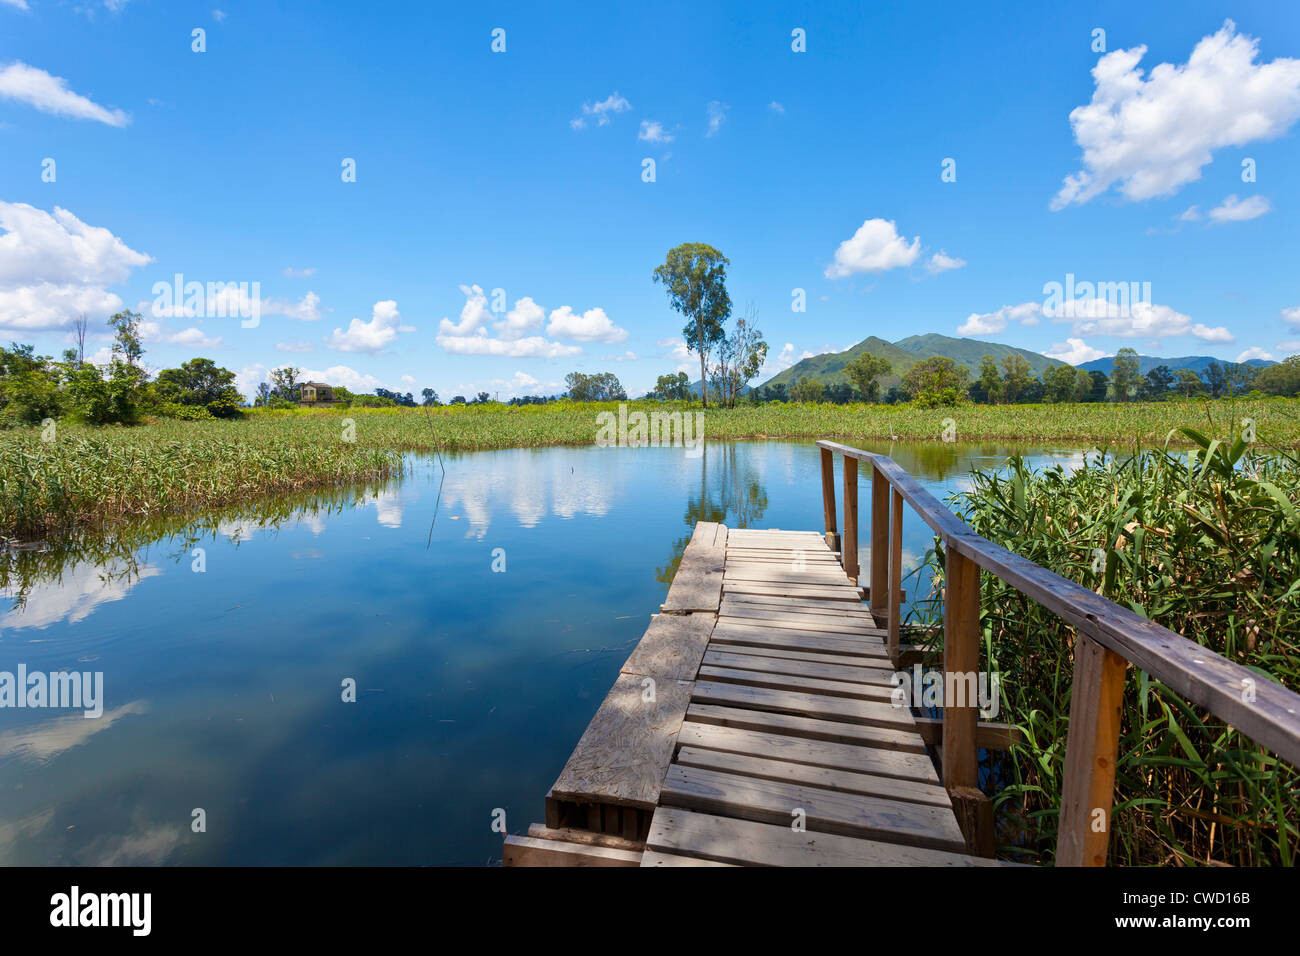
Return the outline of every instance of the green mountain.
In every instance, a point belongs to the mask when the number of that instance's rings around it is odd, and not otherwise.
[[[804,359],[773,377],[758,387],[783,384],[788,387],[805,376],[828,386],[850,382],[843,368],[862,354],[868,352],[884,358],[893,365],[893,373],[880,378],[882,392],[896,385],[916,361],[935,356],[946,356],[969,371],[973,380],[978,377],[980,361],[984,355],[992,355],[999,363],[1007,354],[1016,353],[1028,360],[1033,376],[1040,376],[1046,369],[1064,363],[1031,351],[979,340],[951,337],[933,333],[913,336],[891,343],[873,335],[844,352],[822,354]]]

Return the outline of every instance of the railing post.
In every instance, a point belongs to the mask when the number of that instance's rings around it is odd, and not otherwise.
[[[977,691],[980,641],[979,617],[980,609],[979,566],[958,552],[949,542],[945,542],[944,638],[942,752],[943,782],[951,799],[970,853],[991,858],[994,848],[992,805],[978,786],[978,766],[976,740],[979,706]]]
[[[872,470],[871,536],[870,567],[870,605],[873,615],[879,619],[888,613],[891,603],[888,582],[890,485],[880,470],[873,463]]]
[[[844,519],[841,543],[842,565],[847,575],[857,584],[860,571],[858,556],[858,463],[856,458],[845,455],[843,465]]]
[[[889,556],[888,595],[889,618],[887,625],[888,653],[893,664],[897,666],[899,658],[899,641],[901,610],[902,517],[903,501],[901,493],[893,489],[889,539],[890,543]]]
[[[1076,638],[1070,709],[1056,859],[1057,866],[1104,866],[1107,859],[1122,705],[1127,664],[1125,659],[1082,633]]]
[[[825,534],[827,545],[834,551],[839,551],[836,518],[836,509],[833,467],[833,453],[828,449],[822,448],[820,452]]]

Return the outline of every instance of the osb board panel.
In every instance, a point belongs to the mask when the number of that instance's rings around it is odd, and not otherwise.
[[[621,674],[584,733],[552,789],[552,798],[582,803],[606,803],[650,809],[657,805],[662,784],[690,698],[692,684],[668,680],[656,680],[652,702],[641,675]]]
[[[632,654],[621,668],[622,673],[652,677],[658,680],[694,680],[714,626],[715,618],[711,613],[684,615],[656,615]]]

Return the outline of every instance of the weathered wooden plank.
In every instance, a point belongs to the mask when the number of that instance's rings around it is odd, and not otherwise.
[[[686,747],[743,754],[826,768],[849,770],[859,773],[925,783],[939,788],[940,783],[932,761],[926,754],[886,749],[857,742],[850,744],[794,736],[789,734],[750,730],[688,719],[683,725],[678,740],[679,750]]]
[[[731,604],[748,607],[782,608],[800,613],[823,614],[865,621],[874,621],[868,608],[864,605],[856,605],[820,599],[791,598],[769,595],[753,595],[724,592],[723,605]]]
[[[810,831],[841,834],[954,851],[963,850],[964,841],[951,810],[854,794],[846,794],[807,786],[756,779],[674,764],[668,770],[662,794],[664,805],[789,826],[796,820],[802,820]]]
[[[1076,639],[1056,863],[1060,866],[1105,866],[1108,851],[1118,744],[1121,727],[1121,713],[1127,666],[1124,659],[1082,633]],[[1098,813],[1104,815],[1104,825],[1099,831],[1095,825]]]
[[[904,708],[896,708],[889,703],[757,687],[706,680],[698,680],[695,687],[691,702],[766,710],[770,712],[792,714],[906,731],[914,727],[910,712]]]
[[[536,839],[546,839],[572,843],[578,843],[639,852],[644,848],[643,842],[612,835],[599,833],[568,827],[551,828],[543,824],[535,823],[529,826],[527,836]]]
[[[741,669],[705,664],[699,668],[698,679],[757,687],[825,695],[860,700],[891,702],[894,688],[880,684],[858,683],[757,670]]]
[[[658,680],[693,680],[708,643],[715,619],[712,614],[701,613],[687,615],[663,614],[654,616],[644,635],[621,669],[621,673],[652,677]]]
[[[870,635],[848,636],[825,632],[757,626],[735,623],[733,619],[723,619],[715,626],[711,639],[711,644],[739,644],[846,654],[879,658],[888,661],[883,639]]]
[[[813,651],[731,644],[719,644],[708,649],[706,655],[715,653],[737,658],[760,660],[774,658],[779,660],[796,662],[803,661],[840,665],[889,673],[889,661],[883,658],[852,655],[820,653]]]
[[[656,681],[653,702],[645,699],[644,677],[621,673],[578,743],[552,789],[553,799],[588,804],[610,804],[650,809],[658,804],[660,786],[690,699],[691,683],[666,680]]]
[[[724,549],[708,548],[689,544],[677,570],[662,609],[671,612],[715,612],[720,604],[723,581]]]
[[[918,735],[908,731],[869,726],[791,714],[758,711],[739,707],[691,702],[687,716],[690,721],[764,732],[771,732],[813,740],[820,740],[921,754],[926,754],[926,746]]]
[[[856,620],[817,614],[803,614],[791,609],[754,609],[732,604],[719,609],[720,616],[761,626],[768,626],[857,635],[869,635],[884,638],[887,631],[874,625],[874,621]]]
[[[861,594],[855,589],[850,587],[783,585],[762,584],[741,579],[728,579],[724,574],[723,583],[727,593],[741,593],[793,597],[807,597],[841,601],[853,604],[861,603]]]
[[[762,583],[789,584],[838,587],[843,586],[851,587],[852,583],[841,571],[830,569],[821,570],[807,567],[799,571],[793,567],[776,564],[765,565],[729,561],[725,564],[725,571],[729,577],[739,580],[748,580]]]
[[[887,867],[976,867],[999,866],[997,862],[957,853],[809,831],[796,832],[787,824],[772,824],[722,817],[671,807],[659,807],[652,821],[646,855],[662,853],[740,865],[844,867],[882,866]]]
[[[818,662],[750,655],[731,651],[731,644],[708,649],[702,660],[703,665],[811,678],[817,678],[883,687],[892,692],[894,685],[891,680],[894,673],[884,666],[865,667],[848,664]]]
[[[642,855],[640,867],[725,867],[739,865],[725,862],[691,857],[654,850],[647,850]]]
[[[509,867],[636,867],[641,865],[642,852],[580,843],[512,835],[506,835],[503,847],[503,865]]]
[[[678,750],[674,765],[704,769],[756,779],[767,780],[840,792],[950,809],[951,805],[947,792],[942,786],[836,768],[823,767],[791,762],[766,756],[687,747]]]

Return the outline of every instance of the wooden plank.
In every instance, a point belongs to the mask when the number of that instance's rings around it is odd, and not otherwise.
[[[899,592],[901,591],[903,498],[899,493],[891,490],[891,516],[889,536],[890,546],[889,555],[888,594],[890,598],[888,605],[888,622],[887,645],[891,660],[898,662],[898,656],[901,610]]]
[[[719,617],[760,626],[768,626],[851,635],[885,637],[886,631],[875,626],[874,621],[870,622],[818,614],[803,614],[792,609],[776,608],[764,610],[756,610],[732,604],[724,609],[719,609]]]
[[[926,746],[919,736],[911,732],[889,728],[875,727],[796,715],[757,711],[731,706],[693,702],[688,709],[688,719],[695,722],[794,736],[812,740],[820,740],[921,754],[926,754]]]
[[[641,851],[644,846],[643,842],[616,836],[567,827],[552,828],[542,824],[535,823],[529,826],[527,836],[536,839],[546,839],[572,843],[583,843],[598,846],[634,851]]]
[[[838,652],[858,656],[879,657],[888,660],[883,640],[876,634],[848,634],[832,631],[762,626],[751,622],[725,618],[718,621],[711,637],[711,644],[746,644],[833,653]]]
[[[699,521],[695,526],[692,533],[691,544],[701,548],[711,548],[715,546],[719,524],[715,522]]]
[[[772,595],[779,596],[822,598],[856,604],[861,602],[861,594],[850,586],[841,587],[786,584],[765,584],[723,576],[723,586],[728,592]]]
[[[724,549],[707,548],[693,544],[688,545],[675,575],[662,609],[671,612],[715,612],[720,604],[723,579]]]
[[[707,651],[701,661],[705,665],[760,671],[768,673],[794,675],[885,687],[892,691],[895,685],[891,682],[894,673],[885,666],[867,667],[837,663],[816,662],[775,657],[756,656],[729,652],[727,644]]]
[[[674,765],[711,770],[756,779],[760,779],[909,803],[914,803],[951,810],[951,804],[946,790],[936,783],[930,784],[835,768],[829,768],[791,762],[766,756],[684,747],[679,750]]]
[[[664,614],[654,616],[644,635],[621,669],[621,673],[653,677],[658,681],[669,680],[693,680],[708,643],[715,619],[709,613],[684,615]]]
[[[822,867],[984,867],[1001,865],[996,862],[951,852],[817,832],[796,832],[788,825],[778,825],[723,817],[670,807],[660,807],[655,813],[651,826],[646,855],[660,853],[747,866]]]
[[[830,534],[837,533],[835,496],[833,466],[833,453],[826,449],[820,449],[821,474],[823,495],[824,525],[824,532]]]
[[[716,681],[755,687],[774,689],[888,703],[892,701],[893,688],[885,685],[857,683],[764,671],[722,667],[707,664],[700,667],[699,680]]]
[[[858,468],[856,459],[846,457],[843,462],[844,520],[844,531],[842,541],[843,567],[848,577],[856,583],[860,572],[858,553]]]
[[[658,804],[660,785],[674,747],[676,737],[690,699],[692,684],[674,681],[656,681],[653,703],[644,699],[643,677],[621,673],[578,743],[551,791],[553,799],[588,804],[610,804],[650,809]],[[599,830],[604,827],[589,825],[588,829]]]
[[[889,703],[757,687],[706,680],[698,680],[692,698],[692,703],[713,704],[762,710],[908,731],[913,727],[911,713],[904,708],[896,708]]]
[[[712,860],[696,858],[653,850],[647,850],[642,855],[640,867],[724,867],[737,865],[730,863]]]
[[[807,786],[756,779],[675,764],[669,768],[662,793],[664,805],[789,826],[801,818],[809,831],[865,837],[953,851],[961,851],[965,843],[950,809],[842,793]]]
[[[855,617],[867,620],[873,619],[869,609],[864,603],[850,604],[831,600],[812,598],[792,598],[774,595],[749,594],[726,592],[723,601],[751,606],[774,607],[783,607],[803,613],[817,613],[832,614],[844,617]]]
[[[706,655],[716,653],[738,658],[742,657],[762,660],[768,658],[798,662],[803,661],[842,665],[879,671],[890,673],[888,658],[838,654],[829,654],[812,651],[730,644],[719,644],[708,649]]]
[[[689,747],[702,750],[715,750],[761,757],[817,767],[854,771],[858,773],[924,783],[942,789],[932,760],[926,754],[886,749],[858,743],[848,744],[700,722],[688,719],[683,725],[678,741],[680,750]]]
[[[636,867],[641,865],[641,852],[580,843],[512,835],[506,835],[503,848],[503,865],[509,867]]]
[[[1124,659],[1087,636],[1081,634],[1076,637],[1073,677],[1056,860],[1057,866],[1104,866],[1107,858],[1118,743],[1127,664]],[[1104,826],[1099,831],[1095,825],[1099,814],[1104,817]]]

